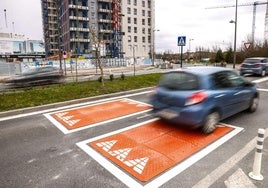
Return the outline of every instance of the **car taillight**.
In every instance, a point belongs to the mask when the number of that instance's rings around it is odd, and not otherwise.
[[[186,106],[197,104],[203,102],[207,97],[207,93],[203,91],[199,92],[193,94],[188,97],[185,103],[185,107]]]
[[[261,67],[263,65],[260,63],[255,64],[257,67]]]

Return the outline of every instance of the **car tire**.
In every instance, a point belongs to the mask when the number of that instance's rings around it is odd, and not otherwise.
[[[211,113],[207,115],[207,116],[202,127],[202,132],[206,134],[210,134],[211,133],[215,130],[217,125],[219,122],[219,120],[220,116],[218,112],[215,111]]]
[[[246,110],[250,112],[255,112],[257,110],[259,102],[259,98],[256,96],[255,96],[251,99],[249,108]]]

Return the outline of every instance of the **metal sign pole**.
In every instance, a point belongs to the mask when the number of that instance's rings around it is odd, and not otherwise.
[[[182,69],[182,65],[183,53],[183,46],[181,46],[181,60],[180,65],[181,63],[181,67]]]

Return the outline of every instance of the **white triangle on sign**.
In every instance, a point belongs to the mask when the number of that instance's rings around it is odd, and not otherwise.
[[[143,171],[149,159],[148,157],[146,157],[137,159],[126,161],[123,163],[130,167],[133,167],[133,170],[140,174],[142,174]]]
[[[244,43],[245,48],[248,49],[250,48],[251,44],[252,43],[247,42],[249,43]]]
[[[184,38],[180,38],[179,45],[185,45],[185,43],[183,39]]]

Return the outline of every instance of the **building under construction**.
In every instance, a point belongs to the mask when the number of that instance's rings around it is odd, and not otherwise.
[[[144,58],[148,57],[151,52],[154,39],[154,0],[41,0],[43,26],[46,54],[47,57],[59,57],[62,51],[66,51],[68,54],[73,55],[79,54],[89,57],[94,57],[97,46],[101,47],[101,55],[107,57],[113,58],[132,57],[134,56]]]

